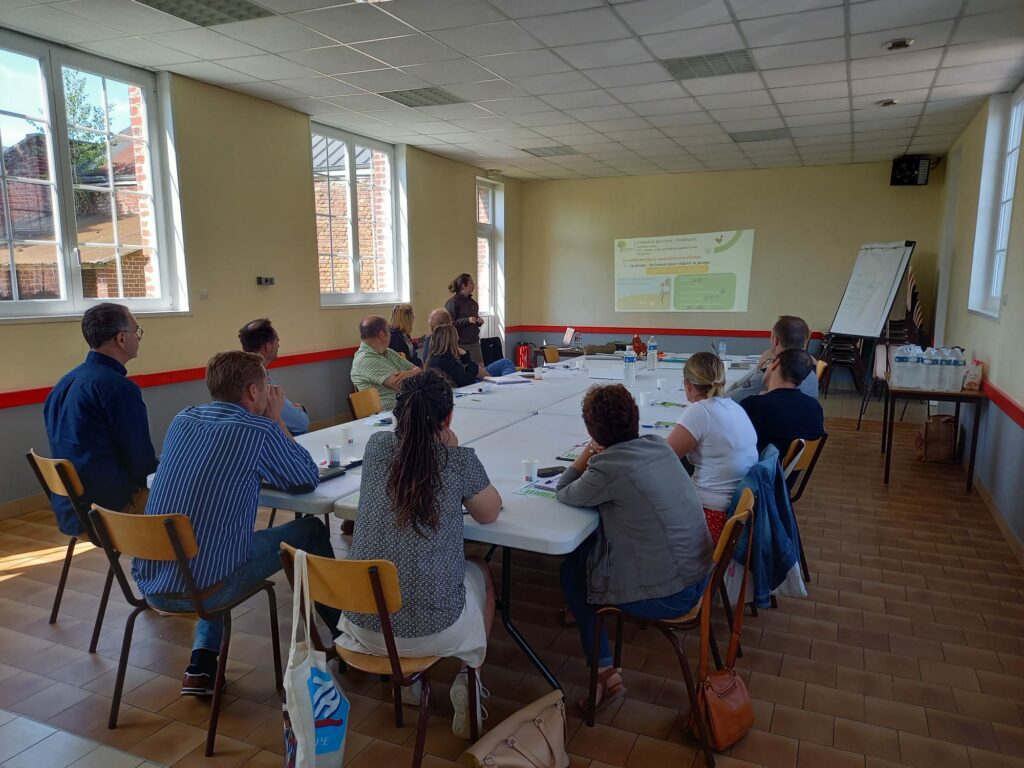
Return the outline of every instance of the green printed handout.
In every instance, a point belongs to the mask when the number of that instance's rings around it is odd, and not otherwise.
[[[700,311],[741,312],[747,309],[754,236],[754,230],[727,231],[658,237],[618,239],[613,244],[615,274],[615,311],[687,312]]]

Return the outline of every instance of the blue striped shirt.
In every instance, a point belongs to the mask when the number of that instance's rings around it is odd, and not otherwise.
[[[146,514],[182,513],[191,519],[200,553],[189,562],[198,589],[204,589],[220,581],[251,558],[251,547],[261,481],[296,494],[311,491],[319,483],[318,468],[306,450],[283,434],[275,422],[230,403],[216,402],[186,408],[173,419],[163,443],[163,452],[146,507]],[[143,594],[183,593],[186,588],[176,563],[134,559],[132,575]]]

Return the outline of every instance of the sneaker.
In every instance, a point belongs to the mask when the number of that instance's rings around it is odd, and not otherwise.
[[[419,707],[422,691],[422,681],[417,680],[412,686],[401,686],[401,699],[403,704],[408,706]]]
[[[198,672],[186,671],[182,681],[181,694],[186,695],[201,696],[212,695],[214,683],[214,675],[204,672]]]
[[[468,678],[467,670],[461,670],[451,685],[450,696],[454,711],[452,730],[455,735],[466,740],[471,738],[470,728]],[[478,669],[477,676],[477,721],[482,734],[483,724],[488,715],[482,701],[490,696],[489,692],[482,684]]]

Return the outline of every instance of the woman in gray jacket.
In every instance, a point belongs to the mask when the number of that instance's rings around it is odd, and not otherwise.
[[[587,663],[591,662],[596,606],[612,604],[639,618],[668,619],[686,613],[697,603],[707,583],[712,564],[712,542],[694,486],[673,450],[658,435],[639,436],[639,411],[633,397],[622,384],[592,387],[583,399],[582,416],[592,441],[561,477],[557,489],[557,500],[569,505],[596,507],[601,518],[598,530],[565,559],[561,567],[561,580],[566,601],[578,624]],[[600,638],[597,710],[603,708],[626,693],[619,672],[614,666],[606,635]]]

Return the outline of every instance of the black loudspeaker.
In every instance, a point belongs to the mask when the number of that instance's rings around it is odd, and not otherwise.
[[[906,155],[893,159],[890,180],[890,186],[906,186],[927,185],[928,181],[931,162],[931,158],[926,155]]]
[[[485,365],[489,365],[504,357],[501,340],[499,337],[489,337],[480,339],[482,355]]]

